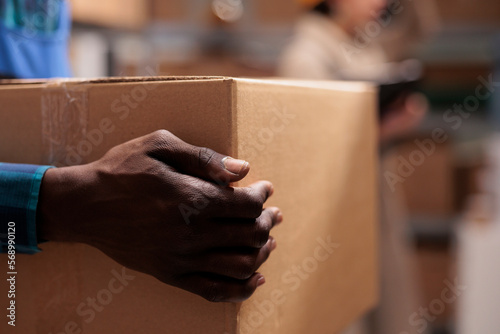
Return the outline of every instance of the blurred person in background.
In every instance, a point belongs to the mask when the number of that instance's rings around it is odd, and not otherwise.
[[[412,54],[412,49],[436,28],[436,17],[431,1],[408,2],[381,0],[301,0],[309,10],[296,25],[295,33],[282,55],[277,75],[299,79],[369,81],[377,84],[392,83],[404,78],[404,73],[409,63],[406,59]],[[406,334],[418,333],[409,317],[419,310],[418,289],[413,272],[412,249],[406,234],[407,219],[401,194],[390,190],[386,181],[381,179],[381,214],[382,221],[380,241],[381,281],[381,300],[377,310],[363,321],[353,326],[347,333]],[[379,130],[381,148],[388,147],[393,140],[406,135],[416,128],[427,112],[428,104],[424,96],[413,92],[404,92],[381,111]],[[382,170],[391,163],[390,154],[382,155]]]
[[[276,242],[269,234],[271,229],[283,220],[279,208],[262,208],[273,192],[272,184],[263,180],[245,188],[231,188],[228,184],[244,179],[250,168],[247,162],[228,157],[207,148],[191,146],[164,129],[112,148],[102,159],[86,165],[58,168],[30,165],[0,163],[0,252],[33,254],[39,252],[38,244],[43,241],[80,242],[95,247],[124,266],[153,276],[165,283],[195,293],[210,301],[243,301],[265,282],[264,276],[256,272],[276,247]],[[68,58],[68,42],[70,35],[70,15],[69,2],[65,0],[0,0],[0,78],[36,78],[69,77],[71,73]],[[181,211],[182,205],[188,207],[194,199],[208,200],[206,208],[197,214]],[[16,233],[15,246],[8,237],[8,222],[15,222]]]
[[[278,75],[286,77],[321,80],[350,80],[369,81],[382,84],[397,80],[401,65],[393,62],[395,53],[400,56],[406,49],[401,47],[400,34],[388,39],[385,44],[395,45],[396,52],[387,52],[381,42],[382,37],[387,35],[384,30],[391,31],[387,26],[405,12],[411,12],[400,1],[390,3],[386,0],[301,0],[310,5],[318,3],[312,10],[304,15],[297,24],[294,37],[284,51],[279,64]],[[419,124],[427,110],[427,104],[422,95],[414,93],[402,96],[384,111],[385,116],[380,128],[380,139],[384,143],[405,134]]]

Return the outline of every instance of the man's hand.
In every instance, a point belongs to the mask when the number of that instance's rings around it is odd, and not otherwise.
[[[278,207],[263,209],[263,205],[274,190],[270,182],[260,181],[247,188],[232,188],[227,184],[243,179],[249,171],[248,163],[226,157],[209,149],[191,146],[165,130],[151,134],[113,148],[100,160],[87,165],[48,170],[43,179],[38,210],[39,238],[52,241],[82,242],[94,246],[124,266],[152,275],[163,282],[192,292],[212,301],[241,301],[249,297],[266,280],[256,271],[267,259],[277,242],[269,235],[271,229],[283,219]]]

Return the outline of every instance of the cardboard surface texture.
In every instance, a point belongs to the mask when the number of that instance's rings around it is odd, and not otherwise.
[[[163,284],[151,277],[123,268],[97,250],[84,245],[48,243],[41,245],[43,252],[34,256],[17,255],[17,315],[15,333],[76,333],[80,328],[85,333],[139,333],[270,334],[336,333],[374,306],[377,300],[377,181],[376,92],[372,86],[362,83],[310,82],[236,79],[220,77],[160,78],[52,81],[45,84],[22,84],[0,85],[0,161],[22,163],[82,164],[99,159],[109,148],[164,127],[192,145],[209,147],[222,153],[250,161],[252,170],[239,186],[244,186],[261,179],[271,180],[275,187],[275,194],[265,206],[280,206],[286,221],[273,231],[279,246],[260,270],[266,277],[266,283],[247,301],[241,304],[209,303],[197,296]],[[87,298],[96,298],[103,307],[95,312],[87,304]],[[6,310],[6,298],[0,298],[0,309]],[[8,291],[6,281],[1,280],[0,291]],[[0,254],[0,263],[7,263],[6,254]],[[2,321],[0,332],[4,333],[6,321]]]

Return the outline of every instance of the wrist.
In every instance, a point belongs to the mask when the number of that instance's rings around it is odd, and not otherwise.
[[[76,215],[73,207],[74,203],[80,203],[76,197],[81,180],[78,176],[80,167],[66,167],[64,168],[55,168],[47,170],[42,180],[39,196],[37,211],[37,237],[39,241],[75,241]]]

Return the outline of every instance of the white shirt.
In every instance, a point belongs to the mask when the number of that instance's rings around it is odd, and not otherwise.
[[[309,13],[300,20],[296,28],[295,36],[285,50],[280,61],[278,72],[279,76],[303,79],[332,80],[353,80],[376,81],[384,80],[379,77],[384,76],[383,65],[387,60],[385,53],[377,41],[365,34],[358,34],[354,39],[346,33],[330,18],[321,14]]]

